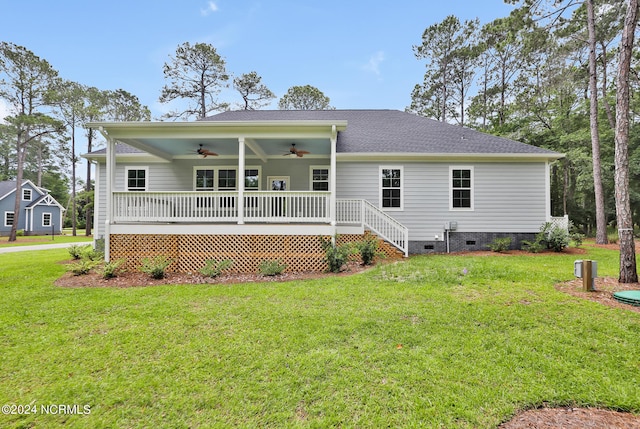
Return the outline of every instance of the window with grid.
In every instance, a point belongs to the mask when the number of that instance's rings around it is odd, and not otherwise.
[[[402,186],[402,168],[381,168],[381,204],[383,208],[401,210],[403,206],[402,195],[403,197]]]
[[[22,200],[25,201],[31,201],[32,197],[32,190],[30,189],[22,189]]]
[[[131,168],[126,170],[127,178],[127,191],[147,191],[147,169],[141,169]]]
[[[4,226],[7,227],[12,226],[14,222],[14,212],[5,212],[4,215]]]
[[[255,191],[259,190],[260,179],[259,174],[259,170],[257,169],[249,168],[245,170],[245,190],[255,190]]]
[[[42,216],[42,226],[45,226],[50,227],[51,225],[52,214],[50,213],[43,213]]]
[[[473,170],[470,168],[451,168],[451,209],[473,209],[472,186],[473,180]]]
[[[312,191],[329,191],[329,168],[312,168]]]
[[[218,190],[222,191],[229,190],[236,190],[236,178],[237,174],[236,170],[230,169],[220,169],[218,172]]]
[[[197,169],[195,173],[195,191],[214,191],[214,169]]]

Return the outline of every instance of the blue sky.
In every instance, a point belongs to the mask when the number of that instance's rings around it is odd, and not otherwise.
[[[423,29],[453,14],[462,19],[478,18],[484,23],[508,14],[513,7],[500,0],[460,0],[456,1],[400,0],[395,2],[350,0],[305,1],[301,0],[155,0],[92,0],[0,0],[0,39],[21,45],[50,62],[64,78],[102,89],[124,89],[136,95],[151,109],[153,118],[159,118],[169,107],[157,102],[164,80],[161,67],[183,42],[212,44],[226,61],[228,71],[234,75],[255,71],[262,77],[263,81],[279,98],[293,85],[314,85],[330,97],[332,105],[339,109],[389,108],[402,110],[410,104],[411,89],[423,79],[424,65],[414,57],[412,46],[420,43]],[[230,89],[219,97],[227,101],[241,101]],[[270,108],[277,108],[277,98]]]

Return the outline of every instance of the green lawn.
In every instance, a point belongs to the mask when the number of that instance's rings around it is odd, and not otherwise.
[[[0,404],[36,405],[37,415],[0,415],[0,427],[138,428],[253,427],[374,427],[492,428],[519,410],[543,404],[597,406],[640,413],[640,314],[578,299],[554,290],[554,283],[572,278],[574,256],[567,255],[474,257],[470,256],[426,256],[376,268],[363,274],[300,282],[229,285],[165,286],[126,289],[94,288],[62,289],[51,284],[65,269],[56,262],[69,258],[63,249],[0,256]],[[598,260],[598,275],[617,276],[618,253],[592,248],[588,257]],[[56,404],[89,406],[90,414],[43,414],[41,407]]]
[[[92,236],[88,237],[84,235],[73,236],[69,235],[55,235],[53,239],[50,235],[46,236],[19,236],[15,242],[9,242],[7,237],[0,237],[0,248],[4,247],[23,246],[43,244],[65,243],[76,242],[85,242],[90,243],[94,240]]]

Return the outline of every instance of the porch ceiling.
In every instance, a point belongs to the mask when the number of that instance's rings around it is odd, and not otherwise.
[[[265,122],[223,123],[183,122],[163,123],[143,122],[91,123],[87,127],[100,129],[103,134],[115,140],[166,159],[197,157],[196,151],[200,146],[221,156],[238,157],[238,139],[243,137],[247,143],[245,155],[252,156],[280,157],[288,152],[292,144],[296,144],[296,148],[310,152],[309,157],[317,156],[328,157],[331,152],[330,140],[334,125],[338,131],[346,129],[346,121],[293,121]]]

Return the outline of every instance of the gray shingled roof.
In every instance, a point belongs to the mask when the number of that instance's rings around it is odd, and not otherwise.
[[[347,121],[347,129],[338,133],[337,153],[345,153],[442,154],[525,154],[561,157],[559,153],[512,140],[396,110],[258,110],[250,111],[243,110],[225,112],[202,119],[202,121],[306,121],[319,120],[328,121],[332,120]],[[124,144],[118,144],[116,153],[140,153],[140,150]],[[105,148],[90,153],[93,155],[106,153]]]
[[[10,192],[15,190],[16,188],[16,181],[3,181],[1,182],[0,183],[0,198],[4,197],[6,195]]]
[[[338,153],[411,153],[434,154],[536,154],[551,155],[555,152],[512,140],[483,133],[473,130],[396,110],[318,110],[314,111],[292,110],[268,110],[264,111],[229,111],[202,119],[206,121],[237,121],[252,120],[256,121],[293,120],[347,120],[347,129],[339,132],[337,148]]]
[[[138,149],[122,143],[119,143],[116,147],[116,153],[120,154],[137,153],[144,153],[144,152]],[[106,154],[106,148],[102,148],[91,152],[88,154],[92,155],[101,154]]]

